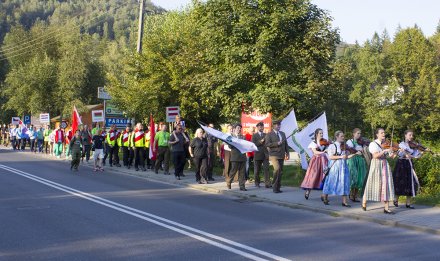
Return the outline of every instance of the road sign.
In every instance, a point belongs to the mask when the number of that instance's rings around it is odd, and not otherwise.
[[[92,122],[104,122],[104,111],[102,110],[92,110]]]
[[[23,120],[23,124],[27,125],[30,124],[31,124],[31,116],[29,115],[24,115]]]
[[[169,106],[171,107],[166,107],[166,122],[175,122],[175,120],[176,116],[180,116],[180,108],[177,106]]]
[[[12,117],[11,122],[12,125],[18,125],[20,121],[20,117]]]
[[[50,123],[50,117],[49,113],[44,113],[40,114],[40,123]]]
[[[60,128],[63,129],[67,128],[67,124],[68,125],[66,121],[62,121],[60,125]]]
[[[108,92],[105,91],[105,87],[98,87],[98,99],[109,100],[111,99],[111,97]]]
[[[128,122],[128,119],[126,118],[107,118],[107,116],[105,120],[106,124],[106,127],[112,127],[110,126],[114,124],[118,127],[116,128],[125,128]]]
[[[105,104],[106,117],[107,116],[122,116],[124,115],[123,111],[119,110],[116,106],[109,101]]]

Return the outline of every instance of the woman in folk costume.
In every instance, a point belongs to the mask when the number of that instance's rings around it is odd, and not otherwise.
[[[348,167],[349,167],[351,183],[350,185],[351,189],[350,196],[351,201],[356,202],[360,202],[357,199],[359,191],[361,194],[363,185],[367,172],[367,165],[364,157],[362,153],[363,149],[364,149],[362,145],[357,142],[361,137],[361,131],[358,127],[353,130],[353,138],[347,141],[347,145],[357,151],[355,155],[351,158],[347,160]]]
[[[312,189],[317,190],[322,190],[321,185],[324,175],[323,176],[324,168],[327,166],[328,162],[327,156],[325,152],[326,146],[320,144],[321,139],[323,139],[323,130],[319,128],[314,131],[314,140],[309,144],[308,148],[312,150],[313,156],[310,161],[307,171],[301,186],[305,191],[305,198],[308,200],[310,193]]]
[[[370,143],[369,150],[372,155],[372,158],[366,184],[364,191],[362,205],[362,209],[366,211],[367,200],[384,202],[384,214],[393,214],[395,213],[389,210],[389,201],[393,201],[395,196],[394,187],[391,170],[386,158],[387,156],[391,157],[395,157],[392,148],[384,149],[380,146],[385,140],[385,133],[384,129],[380,128],[375,131],[376,140]]]
[[[406,130],[404,134],[404,140],[398,146],[402,149],[399,153],[399,158],[394,169],[393,174],[393,179],[396,197],[394,201],[394,205],[398,208],[398,196],[406,196],[406,208],[413,209],[415,208],[410,204],[411,197],[415,197],[419,188],[419,182],[416,174],[414,168],[412,159],[418,158],[423,154],[416,148],[411,148],[410,144],[414,138],[414,132],[411,130]]]
[[[344,143],[345,139],[344,133],[341,131],[335,131],[335,142],[328,147],[327,151],[329,159],[329,167],[330,169],[328,175],[325,180],[323,188],[323,192],[324,196],[323,201],[325,205],[329,205],[328,195],[337,195],[342,196],[342,206],[347,207],[352,207],[347,204],[347,196],[350,191],[350,174],[349,169],[347,163],[347,159],[351,158],[356,155],[354,154],[349,155],[349,152],[347,151]]]

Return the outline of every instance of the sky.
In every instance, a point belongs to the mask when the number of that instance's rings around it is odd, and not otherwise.
[[[423,31],[426,36],[430,36],[434,34],[440,19],[440,0],[310,0],[319,7],[328,11],[333,18],[333,27],[339,28],[340,35],[343,41],[351,44],[357,41],[361,44],[372,37],[375,32],[381,33],[386,29],[391,37],[393,37],[399,25],[403,28],[412,27],[416,24]],[[155,4],[169,10],[179,9],[189,4],[192,0],[150,0]]]

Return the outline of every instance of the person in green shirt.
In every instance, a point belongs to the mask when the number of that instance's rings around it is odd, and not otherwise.
[[[96,135],[97,131],[101,129],[99,123],[96,123],[95,127],[91,130],[91,132],[92,136]]]
[[[157,175],[159,169],[163,162],[164,173],[165,175],[169,175],[169,165],[170,155],[169,146],[170,134],[167,130],[167,125],[164,123],[160,123],[160,131],[155,134],[154,142],[153,147],[153,152],[156,152],[156,143],[157,145],[157,155],[155,163],[155,172]]]
[[[46,129],[45,129],[43,134],[44,138],[44,149],[46,154],[48,154],[48,149],[50,153],[50,141],[49,137],[52,131],[50,125],[48,125],[50,124],[46,125]]]

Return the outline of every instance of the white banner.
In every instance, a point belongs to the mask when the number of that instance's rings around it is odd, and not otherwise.
[[[294,150],[300,155],[301,165],[303,169],[307,169],[308,165],[306,156],[304,150],[301,150],[299,144],[297,144],[294,138],[294,134],[298,132],[298,126],[295,113],[293,109],[287,117],[282,120],[281,125],[281,131],[285,132],[287,139],[288,146]]]
[[[310,158],[313,156],[313,152],[308,147],[314,137],[315,130],[319,128],[323,130],[323,137],[328,140],[328,129],[327,124],[326,113],[324,112],[323,114],[310,123],[300,131],[294,134],[291,140],[294,144],[294,148],[301,156],[302,169],[307,169],[308,165],[305,159],[305,152]]]
[[[11,122],[12,125],[18,125],[21,120],[20,117],[12,117]]]
[[[230,135],[214,129],[209,127],[204,126],[200,124],[200,125],[204,130],[207,133],[223,141],[239,150],[242,153],[257,151],[258,151],[258,149],[255,144],[249,141],[243,139],[239,139]]]

